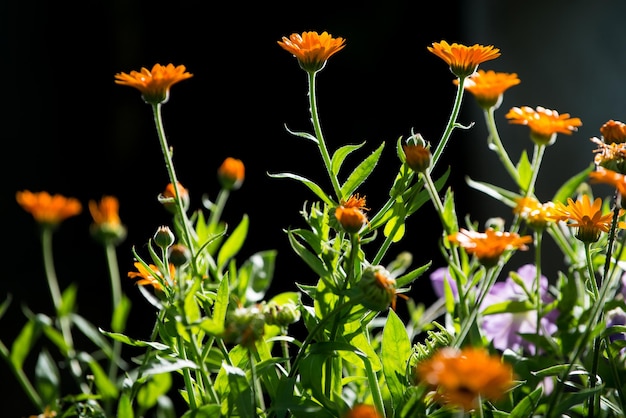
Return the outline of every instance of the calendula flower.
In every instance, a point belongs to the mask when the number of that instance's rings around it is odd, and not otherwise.
[[[33,192],[26,190],[16,192],[16,199],[18,204],[26,211],[32,215],[37,222],[43,225],[54,227],[66,219],[73,216],[80,214],[82,210],[82,206],[78,199],[74,198],[69,198],[59,194],[52,195],[47,192]]]
[[[540,203],[535,197],[524,197],[516,199],[516,205],[513,210],[514,213],[520,216],[532,227],[536,229],[543,229],[549,222],[553,222],[555,220],[551,216],[554,212],[554,208],[555,206],[553,202]]]
[[[249,349],[254,349],[255,343],[263,337],[265,329],[265,316],[259,304],[248,307],[244,307],[240,306],[230,312],[226,319],[225,329],[223,335],[225,340],[230,343],[237,344]]]
[[[490,355],[485,349],[470,347],[459,350],[448,347],[444,347],[436,352],[428,359],[418,364],[416,370],[418,380],[426,384],[434,390],[434,399],[441,404],[459,407],[465,411],[469,411],[480,408],[480,400],[495,401],[501,398],[513,386],[513,369],[498,356]]]
[[[139,262],[135,262],[134,265],[137,271],[128,273],[128,277],[132,279],[138,279],[135,284],[143,286],[153,286],[155,290],[162,291],[163,289],[162,283],[168,284],[167,280],[157,266],[152,264],[149,264],[150,269],[146,269],[144,265]],[[173,280],[175,273],[175,268],[173,264],[169,264],[169,277]]]
[[[570,114],[566,113],[560,115],[556,110],[552,110],[539,106],[534,109],[528,106],[511,108],[505,116],[512,124],[527,125],[530,129],[530,139],[538,145],[550,145],[554,143],[557,133],[569,135],[576,131],[578,127],[582,126],[582,121],[578,118],[570,118]]]
[[[380,266],[367,266],[364,270],[358,284],[359,289],[363,292],[359,302],[366,308],[377,311],[382,311],[390,307],[395,311],[397,296],[397,290],[396,281],[384,267]]]
[[[575,202],[571,197],[567,199],[568,204],[566,205],[561,202],[557,202],[555,208],[555,212],[552,217],[557,220],[566,222],[570,228],[578,228],[576,235],[579,240],[586,243],[598,242],[601,232],[609,232],[613,216],[611,213],[602,214],[602,199],[598,197],[591,203],[589,196],[585,194]],[[621,221],[618,227],[623,228],[624,226]]]
[[[521,236],[516,233],[498,231],[492,228],[488,228],[484,233],[462,229],[458,232],[447,237],[450,242],[457,244],[463,248],[468,254],[472,254],[476,256],[481,264],[487,267],[492,267],[496,265],[500,257],[505,251],[514,249],[527,250],[526,244],[532,242],[532,236]]]
[[[122,241],[126,236],[126,229],[122,224],[119,215],[119,202],[117,198],[113,196],[105,196],[98,202],[91,200],[88,205],[89,210],[94,222],[91,226],[91,233],[95,238],[105,244],[116,244]]]
[[[163,205],[166,209],[172,213],[176,213],[176,190],[173,184],[169,183],[166,187],[164,191],[158,196],[159,200]],[[184,211],[188,209],[190,204],[190,199],[188,190],[185,188],[178,182],[178,188],[177,189],[181,199]]]
[[[245,167],[242,161],[236,158],[228,157],[223,162],[218,169],[218,179],[223,188],[230,190],[236,190],[240,188],[245,178]]]
[[[342,418],[382,418],[382,416],[373,405],[363,404],[357,404],[343,415]]]
[[[589,178],[593,181],[591,182],[608,184],[614,187],[622,197],[626,197],[626,176],[618,172],[600,167],[595,171],[589,173]]]
[[[361,197],[357,194],[350,197],[347,201],[343,201],[340,206],[336,207],[334,213],[335,217],[341,227],[345,232],[352,233],[357,233],[361,231],[368,221],[364,211],[369,210],[365,206],[365,197]]]
[[[607,144],[597,138],[593,137],[589,139],[598,146],[594,153],[595,153],[594,162],[596,166],[608,169],[624,174],[626,173],[626,143],[619,143],[615,142]]]
[[[448,64],[452,73],[459,78],[464,78],[474,73],[479,65],[484,62],[495,59],[501,55],[498,49],[491,45],[487,46],[476,44],[472,46],[468,46],[456,43],[449,44],[443,40],[440,42],[434,42],[431,46],[427,47],[428,50],[442,59]]]
[[[281,47],[295,56],[301,68],[308,72],[315,72],[319,71],[323,68],[330,57],[345,47],[345,41],[342,37],[334,38],[328,33],[323,31],[322,34],[313,31],[309,32],[303,32],[302,34],[294,33],[288,37],[282,37],[282,41],[277,41]]]
[[[406,163],[413,171],[418,172],[424,172],[430,167],[432,155],[428,147],[423,145],[413,145],[407,144],[402,146],[406,159]]]
[[[600,129],[604,143],[610,144],[613,143],[622,143],[626,142],[626,126],[623,122],[612,120],[608,120]]]
[[[499,107],[501,103],[504,92],[511,87],[516,85],[521,82],[516,73],[512,73],[496,72],[492,70],[486,71],[480,69],[467,78],[464,84],[464,89],[468,91],[473,95],[480,107],[486,110]],[[456,79],[452,82],[458,86],[460,80]]]
[[[189,78],[193,76],[192,74],[187,72],[184,65],[175,66],[171,63],[165,66],[157,63],[150,70],[144,67],[139,71],[132,71],[128,74],[123,72],[115,75],[115,84],[125,85],[136,88],[141,92],[143,100],[148,103],[154,105],[168,102],[169,96],[169,91],[171,86],[181,81]]]

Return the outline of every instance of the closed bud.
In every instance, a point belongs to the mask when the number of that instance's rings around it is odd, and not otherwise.
[[[230,157],[227,157],[218,170],[218,179],[223,188],[229,190],[236,190],[240,188],[245,178],[245,166],[241,160]]]
[[[191,253],[189,249],[185,246],[181,244],[176,244],[169,247],[168,252],[169,261],[177,268],[186,265],[190,261],[191,257]]]
[[[159,200],[168,211],[173,214],[177,214],[177,206],[176,191],[172,183],[169,183],[166,188],[158,197]],[[190,200],[188,191],[179,183],[177,183],[178,187],[178,191],[184,211],[187,211],[190,205]]]
[[[285,327],[300,320],[300,312],[297,307],[292,301],[281,305],[275,302],[269,302],[264,307],[263,311],[265,315],[266,324]]]
[[[380,266],[368,266],[364,271],[358,283],[358,287],[362,292],[362,298],[358,301],[365,307],[374,311],[382,311],[389,308],[390,306],[395,307],[396,295],[396,281],[384,267]]]
[[[153,239],[156,244],[162,249],[166,249],[172,245],[175,241],[175,237],[171,229],[167,226],[160,226],[155,233]]]
[[[238,307],[229,314],[226,320],[226,326],[224,332],[224,338],[227,343],[239,344],[247,348],[254,348],[255,342],[261,339],[264,334],[265,316],[258,306],[250,307]]]

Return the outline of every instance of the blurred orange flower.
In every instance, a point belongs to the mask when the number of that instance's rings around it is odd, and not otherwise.
[[[544,228],[548,222],[555,221],[550,217],[554,212],[555,206],[553,202],[540,203],[535,197],[523,197],[516,200],[516,205],[512,211],[522,217],[528,224],[534,228]]]
[[[534,109],[528,106],[511,108],[505,116],[513,124],[527,125],[530,129],[531,140],[539,145],[550,145],[554,143],[557,133],[569,135],[576,131],[578,127],[582,126],[582,121],[578,118],[570,118],[570,114],[566,113],[561,115],[555,110],[552,110],[539,106]]]
[[[622,143],[626,142],[626,124],[620,121],[608,120],[600,129],[604,142],[608,144],[613,143]]]
[[[122,241],[126,236],[126,229],[122,224],[119,215],[119,202],[117,198],[113,196],[105,196],[98,202],[93,200],[89,201],[88,207],[94,222],[91,226],[91,231],[94,237],[105,244],[111,243],[116,244]]]
[[[132,71],[128,74],[123,72],[115,75],[115,84],[126,85],[137,89],[141,92],[143,100],[150,104],[158,104],[167,102],[169,98],[169,90],[171,86],[181,81],[189,78],[193,76],[192,74],[187,72],[184,65],[175,66],[171,63],[165,66],[156,63],[151,70],[144,67],[139,71]]]
[[[382,418],[382,416],[376,409],[373,405],[363,404],[357,404],[345,414],[341,418]]]
[[[55,226],[67,218],[77,215],[82,212],[82,204],[75,198],[68,198],[59,194],[51,195],[47,192],[40,192],[34,193],[27,190],[15,193],[17,202],[23,209],[31,214],[38,223],[51,226]]]
[[[218,169],[218,178],[222,186],[226,189],[231,190],[235,190],[240,188],[245,178],[245,166],[241,160],[236,158],[228,157],[223,162]]]

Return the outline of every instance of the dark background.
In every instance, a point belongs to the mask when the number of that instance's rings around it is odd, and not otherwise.
[[[11,293],[14,302],[0,322],[0,339],[9,346],[24,323],[21,306],[51,315],[52,306],[44,276],[35,222],[15,202],[16,190],[46,191],[79,198],[85,207],[82,215],[66,220],[54,235],[56,267],[62,289],[71,283],[79,284],[79,313],[106,329],[110,316],[108,275],[102,248],[89,237],[87,202],[108,193],[119,197],[121,218],[128,228],[128,238],[117,248],[124,292],[134,300],[128,334],[139,339],[148,336],[155,314],[125,274],[132,269],[132,245],[146,255],[144,246],[159,225],[170,224],[170,216],[155,199],[168,181],[149,106],[142,102],[138,90],[114,84],[114,74],[167,63],[183,64],[195,76],[172,87],[171,100],[163,106],[164,123],[180,182],[189,189],[194,209],[200,207],[203,193],[215,199],[218,189],[215,170],[228,155],[244,160],[247,175],[242,188],[231,195],[224,218],[234,226],[244,213],[250,216],[250,235],[239,259],[272,247],[280,252],[272,291],[295,290],[294,282],[313,283],[317,279],[292,252],[283,229],[304,225],[298,212],[313,196],[304,186],[290,180],[269,178],[267,172],[295,172],[328,187],[317,150],[311,143],[287,134],[284,125],[295,131],[310,131],[306,77],[294,58],[276,44],[284,35],[311,30],[347,38],[346,46],[318,76],[318,101],[322,125],[331,152],[342,144],[368,142],[346,165],[364,158],[382,142],[387,142],[381,162],[362,191],[373,211],[382,205],[399,165],[395,152],[395,141],[414,130],[436,145],[448,118],[454,96],[453,77],[444,62],[425,49],[437,41],[492,44],[501,49],[503,56],[480,67],[519,74],[522,84],[508,91],[499,114],[502,137],[516,162],[522,149],[533,152],[526,128],[507,126],[503,116],[511,106],[540,105],[583,119],[583,127],[572,137],[561,136],[547,151],[536,192],[542,200],[549,200],[558,184],[591,163],[593,146],[588,140],[609,119],[625,120],[626,29],[616,21],[626,12],[623,2],[544,1],[512,2],[496,0],[433,2],[398,0],[382,2],[221,3],[219,9],[203,1],[79,1],[75,2],[9,1],[0,4],[3,94],[2,175],[9,185],[0,189],[0,208],[4,222],[4,273],[0,283],[0,299]],[[483,117],[470,95],[465,96],[460,123],[477,122],[472,131],[455,131],[440,166],[453,165],[451,183],[457,199],[458,214],[483,223],[490,216],[510,217],[510,209],[466,187],[464,175],[509,186],[494,154],[487,150]],[[414,268],[432,260],[435,267],[444,265],[436,248],[441,228],[429,205],[408,221],[406,239],[390,249],[390,259],[404,249],[414,254]],[[18,417],[35,413],[3,362],[0,367],[1,416]],[[426,275],[408,293],[418,302],[427,302],[433,297]],[[560,261],[546,258],[548,272],[556,271]]]

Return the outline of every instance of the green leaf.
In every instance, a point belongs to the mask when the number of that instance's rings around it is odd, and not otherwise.
[[[172,376],[168,373],[163,373],[159,374],[155,374],[144,384],[140,388],[137,394],[137,404],[146,410],[156,405],[160,397],[168,392],[172,385]]]
[[[70,284],[63,292],[61,303],[59,307],[58,312],[59,318],[67,315],[73,311],[75,307],[76,301],[77,292],[77,288],[75,284]]]
[[[362,142],[361,144],[353,145],[345,145],[339,148],[333,155],[331,159],[331,169],[332,173],[336,176],[339,172],[342,164],[347,156],[352,152],[362,147],[366,142]]]
[[[532,167],[528,158],[526,150],[523,150],[521,154],[520,159],[516,167],[518,172],[519,178],[518,186],[524,191],[528,190],[532,175]]]
[[[105,335],[113,339],[124,343],[131,346],[140,347],[150,347],[156,350],[166,350],[170,348],[170,347],[164,344],[156,342],[143,341],[134,339],[127,336],[123,334],[118,333],[108,332],[100,328],[99,327],[99,331]]]
[[[220,409],[221,411],[220,405],[214,404],[204,405],[198,408],[199,409],[190,410],[184,413],[180,418],[211,418],[220,416]]]
[[[251,385],[247,380],[245,371],[239,368],[224,363],[223,368],[228,378],[230,392],[229,395],[229,400],[237,409],[238,415],[244,417],[251,417],[255,416],[253,397],[251,389]]]
[[[411,343],[405,326],[394,311],[390,309],[383,331],[381,353],[385,381],[392,397],[394,409],[401,405],[407,383],[405,378],[406,366],[411,353]]]
[[[291,231],[288,231],[288,235],[289,241],[291,245],[294,250],[300,257],[315,273],[321,277],[326,277],[330,274],[326,269],[323,263],[316,255],[312,253],[301,244],[298,241],[295,234]]]
[[[113,355],[111,346],[107,340],[103,336],[101,332],[96,327],[83,317],[77,314],[73,314],[71,318],[73,322],[82,333],[99,348],[110,358]]]
[[[426,264],[411,271],[410,272],[396,278],[396,283],[397,287],[403,287],[409,284],[415,280],[419,277],[426,271],[431,267],[432,261],[431,261]]]
[[[30,351],[41,332],[41,326],[36,321],[31,319],[25,324],[13,343],[10,356],[10,359],[13,365],[17,370],[22,369],[23,364]]]
[[[493,304],[487,307],[482,313],[482,315],[498,314],[503,313],[516,313],[527,312],[536,308],[530,301],[506,301]]]
[[[131,300],[125,295],[122,295],[121,299],[116,305],[113,312],[111,323],[111,327],[113,331],[121,333],[125,331],[128,318],[132,304]]]
[[[221,281],[219,285],[216,298],[213,309],[213,314],[212,318],[203,320],[199,325],[199,327],[208,333],[213,336],[218,336],[222,334],[224,330],[224,325],[229,303],[229,293],[230,293],[228,277],[226,275]]]
[[[55,361],[51,356],[48,351],[44,349],[39,354],[35,370],[35,385],[38,393],[44,404],[52,404],[59,398],[60,392],[60,375],[59,370]]]
[[[6,298],[0,307],[0,319],[2,318],[8,309],[12,300],[12,295],[8,293]]]
[[[405,231],[405,223],[406,213],[402,204],[396,204],[393,208],[394,215],[389,219],[385,225],[383,232],[385,237],[389,237],[392,236],[392,242],[397,242],[401,240],[404,235]]]
[[[330,206],[336,206],[337,204],[333,202],[331,198],[327,196],[319,186],[310,180],[301,176],[291,173],[282,173],[274,174],[268,173],[269,176],[273,178],[290,178],[299,181],[309,188],[310,190],[324,202]]]
[[[584,170],[567,180],[557,191],[552,200],[554,202],[560,202],[565,203],[567,202],[567,198],[573,196],[580,185],[585,182],[588,177],[590,172],[594,170],[595,165],[592,163]]]
[[[342,196],[346,197],[352,195],[357,188],[367,179],[375,167],[379,159],[385,144],[384,141],[373,153],[360,163],[350,175],[346,181],[341,187]]]
[[[107,374],[96,360],[91,359],[88,363],[93,376],[93,380],[97,389],[98,394],[102,396],[105,399],[116,399],[118,396],[118,390],[115,384],[108,378]]]
[[[228,237],[220,249],[217,260],[218,269],[221,271],[229,260],[235,256],[239,252],[243,245],[248,232],[249,220],[248,216],[244,214],[241,221]]]
[[[261,300],[270,286],[274,275],[275,263],[277,253],[274,249],[255,253],[245,261],[239,270],[238,278],[246,285],[245,292],[245,300],[251,302],[257,302]]]
[[[469,186],[486,194],[500,201],[506,205],[510,207],[515,207],[517,203],[516,204],[516,199],[523,197],[518,194],[499,187],[493,185],[488,183],[475,181],[468,177],[466,177],[466,181]]]
[[[454,195],[452,188],[448,188],[444,198],[444,202],[443,221],[447,227],[446,230],[454,232],[458,231],[457,217],[455,208]]]
[[[511,418],[519,418],[532,417],[538,405],[540,400],[543,393],[543,388],[540,386],[517,403],[515,407],[508,416]]]
[[[304,132],[300,132],[292,131],[285,125],[285,129],[291,134],[295,136],[301,137],[309,140],[315,143],[316,144],[318,144],[318,141],[316,137],[308,133]]]
[[[131,399],[130,394],[125,392],[120,398],[118,404],[116,418],[134,418],[134,413]]]

